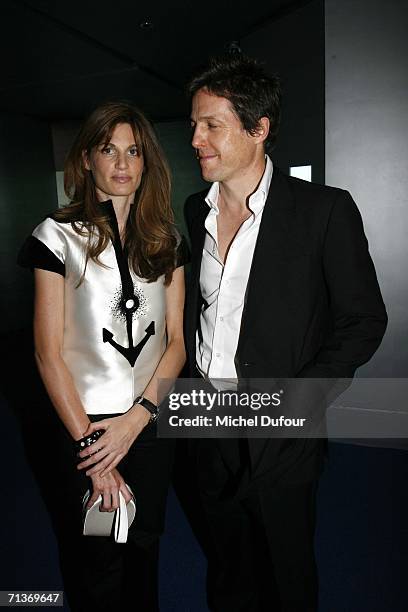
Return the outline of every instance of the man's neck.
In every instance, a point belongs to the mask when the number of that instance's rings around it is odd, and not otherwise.
[[[263,156],[258,162],[244,171],[240,176],[225,182],[219,182],[219,189],[220,187],[218,205],[220,209],[228,214],[232,214],[236,215],[243,214],[248,210],[248,204],[249,198],[257,189],[262,179],[266,166],[266,160]]]

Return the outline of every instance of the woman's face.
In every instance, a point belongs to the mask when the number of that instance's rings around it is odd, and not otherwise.
[[[84,153],[84,163],[86,170],[91,171],[96,188],[97,196],[100,201],[116,197],[129,197],[132,202],[134,195],[140,185],[144,166],[144,162],[142,152],[138,150],[130,124],[123,123],[116,126],[113,131],[109,143],[100,145],[94,148],[89,156]]]

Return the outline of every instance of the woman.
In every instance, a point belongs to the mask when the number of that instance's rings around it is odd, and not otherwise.
[[[72,610],[157,610],[157,577],[158,539],[163,527],[166,498],[173,450],[171,441],[155,438],[158,400],[157,379],[177,377],[185,361],[182,325],[184,294],[183,260],[185,249],[175,230],[171,208],[169,170],[150,124],[136,108],[127,103],[108,103],[97,108],[84,123],[68,156],[64,176],[65,189],[72,202],[43,221],[35,230],[22,249],[18,262],[35,270],[34,340],[38,370],[60,421],[48,424],[42,445],[48,449],[46,496],[58,539],[64,587]],[[113,512],[119,505],[119,492],[128,503],[131,497],[126,483],[135,495],[137,512],[125,545],[117,544],[106,537],[82,537],[82,497],[88,488],[91,492],[88,508],[102,495],[101,511]]]

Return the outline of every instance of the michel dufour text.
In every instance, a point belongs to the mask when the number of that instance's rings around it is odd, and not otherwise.
[[[210,392],[202,390],[192,390],[184,393],[170,393],[169,398],[169,410],[174,411],[182,410],[183,416],[176,414],[170,414],[168,423],[171,427],[226,428],[236,427],[240,428],[273,427],[303,427],[306,419],[291,419],[284,416],[273,416],[262,414],[255,414],[248,416],[248,409],[255,411],[268,407],[278,407],[281,403],[281,392],[271,393],[249,393],[229,391],[221,391]],[[213,417],[206,414],[190,414],[186,418],[185,411],[191,408],[200,409],[207,411],[220,410],[222,414],[217,414]],[[234,413],[225,413],[225,409],[233,409]],[[246,414],[239,414],[240,409],[245,410]]]

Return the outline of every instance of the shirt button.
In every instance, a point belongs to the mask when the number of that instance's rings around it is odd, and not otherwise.
[[[221,322],[225,319],[224,318],[223,316],[220,316],[220,320]]]
[[[217,352],[216,355],[217,359],[218,358],[221,356],[219,352]]]

